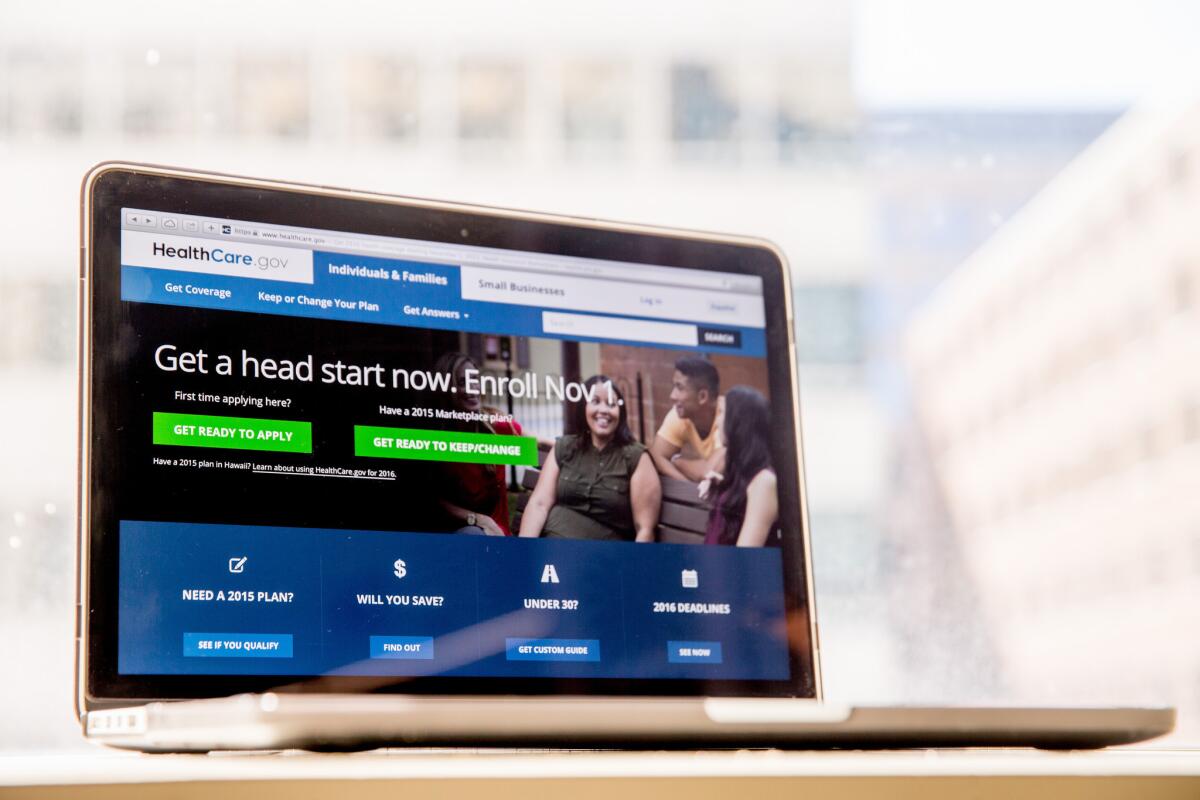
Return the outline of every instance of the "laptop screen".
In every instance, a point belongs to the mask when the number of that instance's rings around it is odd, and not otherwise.
[[[405,680],[425,677],[688,683],[792,683],[784,545],[800,538],[782,522],[775,420],[791,415],[792,398],[772,395],[762,276],[478,245],[464,227],[457,242],[352,232],[189,213],[119,205],[119,322],[112,350],[94,357],[120,378],[93,429],[93,471],[103,464],[125,488],[111,505],[115,562],[116,676],[136,684],[138,676],[350,676]]]

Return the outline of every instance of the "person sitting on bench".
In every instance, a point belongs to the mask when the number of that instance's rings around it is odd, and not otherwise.
[[[597,375],[585,381],[589,401],[579,404],[575,429],[581,433],[560,436],[542,468],[521,520],[520,537],[539,536],[580,539],[653,541],[661,504],[661,484],[645,446],[635,440],[628,426],[626,405],[619,391],[606,376]]]
[[[440,504],[445,530],[461,533],[480,535],[511,536],[509,518],[506,474],[504,465],[455,462],[436,462],[431,466],[438,478]],[[449,411],[495,413],[494,409],[485,406],[479,392],[468,391],[467,372],[472,369],[476,374],[480,370],[471,357],[463,353],[451,352],[441,355],[436,364],[434,371],[451,375],[455,391],[442,395]],[[522,428],[516,420],[495,422],[447,422],[447,429],[476,433],[522,435]]]
[[[673,406],[660,426],[650,450],[656,468],[664,476],[695,482],[702,481],[709,471],[721,471],[724,455],[719,434],[724,414],[724,398],[719,395],[719,372],[711,362],[700,357],[688,356],[676,360],[670,396]]]
[[[711,509],[704,543],[758,547],[763,546],[776,525],[778,513],[777,482],[771,459],[768,403],[760,392],[748,386],[734,386],[725,396],[725,413],[722,434],[726,448],[723,474],[711,473],[710,480],[717,481]]]

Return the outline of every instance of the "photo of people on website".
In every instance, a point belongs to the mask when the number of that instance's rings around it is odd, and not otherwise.
[[[471,334],[462,334],[461,350],[445,352],[437,360],[433,371],[453,375],[453,391],[438,393],[444,407],[437,426],[464,432],[535,438],[538,446],[538,466],[433,461],[445,531],[464,534],[768,547],[779,543],[777,490],[770,447],[766,365],[764,359],[627,345]],[[562,385],[579,387],[571,400],[537,389],[551,375]]]
[[[264,330],[249,319],[206,332],[202,341],[173,328],[145,337],[145,384],[157,399],[146,447],[157,490],[147,493],[142,513],[152,517],[172,514],[190,497],[198,509],[233,515],[234,507],[211,508],[206,499],[219,493],[238,498],[238,522],[511,537],[760,547],[780,544],[779,505],[772,455],[767,363],[762,357],[700,349],[387,326],[350,327],[351,323],[296,320],[285,330]],[[227,494],[252,474],[255,492]],[[152,316],[159,306],[137,307]],[[296,478],[308,487],[296,493]]]

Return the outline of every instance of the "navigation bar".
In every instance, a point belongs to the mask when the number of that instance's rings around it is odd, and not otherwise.
[[[574,314],[564,310],[546,310],[532,303],[502,302],[513,290],[495,292],[478,284],[469,292],[463,288],[461,270],[454,266],[313,251],[311,255],[311,283],[270,278],[270,272],[249,268],[251,275],[196,272],[185,259],[173,270],[162,261],[150,266],[123,265],[120,296],[125,301],[446,330],[585,341],[623,343],[762,356],[766,353],[765,330],[761,324],[761,303],[756,299],[688,289],[667,290],[645,285],[623,288],[626,295],[633,291],[650,303],[619,302],[622,292],[613,282],[525,273],[530,279],[514,279],[524,287],[559,291],[579,302],[582,310],[602,313]],[[177,254],[162,256],[179,260],[179,247],[187,256],[188,238],[156,236],[156,240]],[[250,258],[267,254],[252,251]],[[464,297],[473,293],[482,299]]]

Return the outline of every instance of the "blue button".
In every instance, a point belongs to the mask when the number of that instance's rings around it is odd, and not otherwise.
[[[185,657],[216,657],[289,658],[293,657],[293,638],[291,634],[208,633],[188,633],[183,634],[183,653]]]
[[[720,642],[702,641],[668,641],[667,646],[669,663],[695,663],[718,664],[722,663],[722,648]]]
[[[506,638],[506,658],[510,661],[547,661],[600,662],[600,640]]]
[[[430,660],[434,658],[434,641],[432,637],[403,636],[370,636],[370,657],[374,659],[409,659]]]

